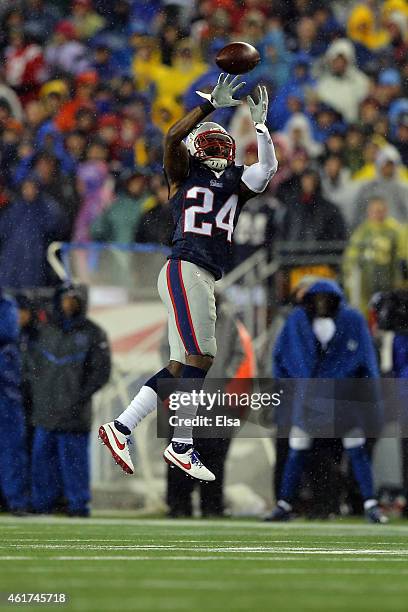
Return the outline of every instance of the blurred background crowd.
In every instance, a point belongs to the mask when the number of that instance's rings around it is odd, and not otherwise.
[[[279,167],[266,192],[250,202],[242,214],[234,237],[232,266],[238,266],[259,249],[267,248],[271,260],[277,245],[287,244],[294,263],[297,246],[307,243],[318,253],[336,253],[336,265],[329,270],[320,267],[307,270],[318,276],[340,276],[349,299],[367,316],[373,294],[405,289],[408,276],[408,2],[404,0],[148,0],[0,0],[0,287],[16,292],[57,285],[58,280],[47,262],[46,252],[51,241],[170,245],[172,225],[162,167],[162,137],[173,123],[200,102],[195,90],[211,91],[219,74],[213,58],[228,41],[242,40],[257,46],[263,61],[244,78],[243,98],[260,82],[268,87],[270,103],[267,122],[275,144]],[[245,103],[237,109],[220,109],[211,116],[230,131],[237,143],[237,163],[253,163],[257,157],[256,138]],[[283,275],[274,291],[274,300],[286,301],[300,278]],[[402,372],[408,371],[408,350],[404,343]],[[358,295],[353,294],[356,269],[360,278]]]
[[[267,193],[249,206],[238,239],[234,264],[238,264],[258,246],[277,240],[351,240],[346,265],[365,244],[361,264],[368,268],[389,266],[376,285],[392,285],[401,276],[401,261],[407,258],[408,180],[408,72],[407,51],[408,9],[406,0],[323,2],[316,0],[198,0],[194,2],[123,0],[113,3],[102,0],[26,0],[1,2],[0,139],[0,285],[13,288],[44,286],[52,282],[43,258],[46,245],[53,240],[135,242],[169,243],[171,229],[162,172],[162,138],[169,126],[199,102],[194,90],[211,90],[219,72],[213,61],[218,50],[231,40],[247,40],[260,50],[262,61],[245,79],[248,94],[259,81],[267,85],[271,101],[267,122],[277,149],[279,169]],[[256,157],[255,138],[246,104],[237,109],[223,109],[213,114],[237,139],[237,162],[251,163]],[[248,225],[258,228],[256,240]],[[263,224],[256,219],[258,212],[265,218]],[[376,196],[376,202],[368,206],[369,199]]]

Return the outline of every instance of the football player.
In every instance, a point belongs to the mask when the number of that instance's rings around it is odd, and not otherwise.
[[[238,83],[238,78],[221,74],[211,94],[197,92],[205,101],[172,126],[165,137],[164,148],[164,168],[169,184],[169,194],[174,220],[174,230],[171,254],[160,273],[158,281],[159,294],[168,311],[169,327],[170,361],[167,367],[156,374],[145,383],[126,410],[114,421],[101,426],[99,430],[100,437],[124,472],[133,473],[134,469],[128,449],[127,438],[142,419],[157,407],[158,396],[164,400],[190,380],[203,382],[216,354],[215,327],[216,314],[214,291],[215,282],[220,279],[230,256],[232,235],[243,205],[251,198],[264,191],[277,169],[277,161],[271,137],[265,125],[268,106],[267,88],[258,86],[258,102],[248,96],[247,100],[256,131],[259,161],[249,167],[235,166],[235,141],[223,127],[205,119],[214,109],[237,106],[243,102],[233,97],[245,83]],[[177,410],[179,426],[175,426],[172,441],[164,452],[164,459],[198,480],[208,481],[215,480],[213,473],[204,466],[193,446],[192,428],[184,425],[186,420],[195,416],[198,407],[192,403]]]

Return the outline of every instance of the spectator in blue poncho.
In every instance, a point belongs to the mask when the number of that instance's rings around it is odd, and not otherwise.
[[[366,385],[349,383],[345,400],[341,406],[341,413],[332,413],[333,401],[330,396],[324,397],[328,387],[324,379],[338,379],[337,392],[345,388],[344,379],[364,379],[377,378],[379,374],[374,347],[364,318],[359,312],[347,305],[340,287],[334,281],[322,280],[311,285],[306,292],[300,305],[296,307],[289,316],[277,340],[273,355],[274,377],[296,379],[289,439],[289,452],[283,474],[277,505],[267,520],[274,521],[289,520],[292,507],[292,503],[299,486],[307,454],[317,430],[326,424],[333,432],[335,437],[341,437],[362,495],[367,519],[375,524],[387,521],[380,511],[375,495],[370,460],[365,448],[365,435],[364,426],[369,416],[378,424],[375,406],[377,399],[375,390],[371,393],[369,415],[366,408],[363,415],[356,394]],[[309,379],[320,379],[317,386]]]
[[[309,91],[315,87],[316,81],[310,76],[310,61],[308,57],[305,53],[299,53],[294,56],[290,79],[277,92],[269,107],[268,116],[268,123],[272,130],[280,131],[294,112],[302,112],[304,107],[305,97]]]
[[[286,84],[290,76],[290,72],[293,60],[293,56],[286,48],[284,35],[282,31],[278,29],[274,29],[267,34],[262,40],[258,47],[261,57],[261,61],[256,68],[252,71],[251,78],[257,81],[270,82],[277,91]]]

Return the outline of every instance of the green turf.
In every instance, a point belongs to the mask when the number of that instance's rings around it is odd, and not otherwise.
[[[220,611],[225,612],[304,611],[408,611],[408,525],[369,526],[359,521],[351,524],[302,522],[279,525],[267,525],[254,521],[185,521],[114,519],[71,520],[54,518],[18,519],[5,517],[0,519],[0,592],[66,592],[70,598],[69,605],[40,607],[46,610],[120,611],[124,610],[150,612],[171,611],[183,612]],[[1,606],[0,610],[10,610],[18,606]],[[41,609],[25,605],[25,609]]]

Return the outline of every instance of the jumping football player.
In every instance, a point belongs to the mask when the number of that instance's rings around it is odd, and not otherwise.
[[[174,230],[171,255],[159,274],[158,285],[159,294],[168,311],[170,355],[170,363],[146,382],[124,412],[114,421],[101,426],[99,430],[100,437],[124,472],[132,474],[134,470],[127,443],[127,438],[140,421],[157,407],[158,395],[163,402],[173,392],[180,389],[184,378],[203,382],[216,354],[215,328],[216,314],[214,291],[215,282],[220,279],[229,257],[233,231],[243,205],[251,198],[264,191],[277,169],[277,161],[271,137],[265,125],[268,106],[267,88],[258,86],[258,102],[248,96],[247,100],[256,131],[258,150],[258,162],[248,167],[234,165],[235,144],[233,139],[221,125],[203,120],[215,109],[236,106],[243,103],[232,96],[245,84],[222,74],[211,94],[197,92],[205,101],[170,128],[164,141],[164,168],[169,184],[169,194],[174,220]],[[204,466],[193,446],[192,429],[182,425],[174,428],[172,441],[164,452],[165,460],[197,479],[207,481],[215,480],[213,473]],[[177,414],[179,422],[195,416],[198,407],[192,404],[178,409]],[[166,382],[166,391],[162,390],[164,378]]]

